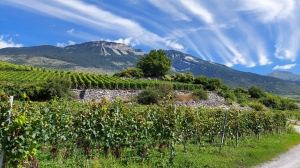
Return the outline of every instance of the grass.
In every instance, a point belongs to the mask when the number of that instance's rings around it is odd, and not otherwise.
[[[230,141],[226,141],[225,145],[222,149],[221,153],[219,153],[219,146],[215,147],[211,146],[202,147],[200,152],[192,139],[187,146],[187,152],[185,153],[182,144],[178,143],[176,146],[176,154],[173,165],[170,165],[169,160],[169,150],[165,151],[165,157],[161,157],[161,154],[156,150],[150,150],[149,153],[150,158],[144,160],[137,156],[127,158],[123,157],[120,161],[110,155],[106,157],[101,153],[93,156],[90,160],[87,160],[85,156],[79,153],[73,155],[66,160],[60,155],[56,158],[54,158],[49,154],[44,154],[38,153],[37,159],[40,167],[47,168],[57,167],[61,168],[70,167],[108,167],[106,168],[125,167],[136,168],[140,167],[144,168],[157,167],[172,167],[176,168],[183,167],[201,167],[212,168],[216,167],[218,168],[251,167],[267,161],[287,151],[294,146],[300,143],[300,134],[295,133],[290,127],[287,132],[279,134],[269,135],[262,135],[260,141],[254,136],[240,139],[239,147],[235,147],[234,140]],[[135,156],[134,152],[130,148],[123,151],[126,156]]]

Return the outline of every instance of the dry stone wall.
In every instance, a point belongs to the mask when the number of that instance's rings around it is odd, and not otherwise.
[[[131,99],[138,95],[141,91],[142,90],[118,90],[98,89],[88,89],[84,90],[73,90],[74,93],[78,95],[78,99],[76,99],[76,101],[81,102],[89,102],[94,101],[98,103],[102,101],[103,98],[107,98],[110,102],[112,102],[117,98],[118,98],[126,102],[130,102]],[[242,110],[249,109],[248,107],[240,107],[238,104],[228,105],[225,103],[225,99],[222,97],[213,92],[209,92],[209,99],[207,100],[202,100],[196,101],[192,100],[184,101],[175,101],[175,105],[176,104],[180,106],[203,107],[208,108],[222,108],[229,109],[230,107],[242,109]],[[176,91],[177,96],[178,95],[183,94],[188,94],[192,92],[188,91]]]

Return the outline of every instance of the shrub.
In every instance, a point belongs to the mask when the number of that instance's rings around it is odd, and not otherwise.
[[[207,91],[206,91],[202,89],[197,89],[193,90],[193,95],[197,96],[200,100],[208,100],[208,95]]]
[[[52,99],[55,97],[64,98],[68,99],[73,98],[75,94],[70,91],[69,89],[71,86],[71,81],[67,80],[68,79],[58,78],[51,78],[46,81],[46,82],[42,92],[40,93],[43,93],[42,97],[48,100]]]
[[[266,96],[265,92],[259,87],[253,86],[249,88],[248,91],[248,92],[252,98],[258,98],[265,97]]]
[[[162,80],[167,81],[172,81],[172,77],[170,75],[166,75],[162,77]]]
[[[144,90],[137,96],[138,102],[138,103],[143,104],[154,104],[158,103],[158,93],[154,90],[146,89],[148,90]]]
[[[299,106],[290,100],[282,98],[281,101],[281,105],[282,105],[280,109],[281,110],[295,110],[299,109]]]
[[[259,100],[259,102],[263,104],[267,107],[275,109],[280,109],[282,105],[279,97],[278,97],[274,95],[268,94],[267,97],[264,97]]]
[[[123,70],[119,73],[117,73],[112,76],[125,77],[126,77],[133,78],[131,77],[136,78],[140,78],[144,76],[142,69],[136,68],[128,68]]]
[[[173,85],[169,84],[163,84],[161,85],[156,89],[157,93],[159,93],[159,97],[162,98],[167,96],[171,94],[174,95],[173,91],[174,93]]]
[[[224,86],[223,81],[222,83],[221,79],[217,78],[211,78],[210,80],[209,78],[207,85],[205,86],[204,84],[205,88],[206,89],[212,91],[214,91],[220,89]]]
[[[258,102],[254,102],[254,103],[249,105],[250,107],[256,111],[263,111],[264,109],[264,105]]]

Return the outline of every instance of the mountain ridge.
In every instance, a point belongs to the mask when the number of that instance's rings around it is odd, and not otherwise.
[[[300,83],[300,75],[295,74],[291,72],[285,71],[281,71],[277,70],[275,71],[274,71],[270,73],[266,74],[266,76],[274,77],[277,78],[290,81],[299,81]]]
[[[135,67],[138,59],[145,55],[146,53],[139,49],[135,49],[124,44],[102,41],[92,41],[79,44],[70,45],[65,47],[58,47],[47,45],[29,47],[11,48],[6,48],[0,49],[0,60],[12,63],[30,65],[49,68],[79,71],[97,73],[102,73],[111,75],[124,69],[130,67]],[[252,73],[235,70],[224,65],[203,60],[182,52],[174,50],[167,50],[166,53],[168,57],[172,59],[172,73],[182,72],[183,73],[191,72],[196,76],[203,75],[212,78],[219,78],[227,85],[231,87],[237,87],[248,88],[252,86],[258,86],[265,90],[265,91],[277,94],[300,94],[300,87],[294,83],[275,78]]]

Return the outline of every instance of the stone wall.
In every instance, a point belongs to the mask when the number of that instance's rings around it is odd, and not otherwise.
[[[130,102],[131,99],[136,96],[142,91],[140,90],[118,90],[96,89],[87,89],[85,90],[74,90],[72,91],[78,95],[78,99],[75,101],[82,102],[89,102],[93,101],[98,102],[96,103],[101,102],[104,97],[108,99],[111,103],[112,102],[117,98],[121,99],[125,102]],[[240,107],[238,104],[228,105],[225,103],[225,99],[222,97],[213,92],[209,92],[209,99],[207,100],[202,100],[196,101],[192,100],[182,101],[175,101],[175,105],[176,104],[180,106],[203,107],[208,108],[223,108],[228,109],[231,105],[233,108],[246,109],[250,109],[248,108]],[[178,95],[183,94],[189,94],[192,92],[188,91],[176,91],[177,96]]]

